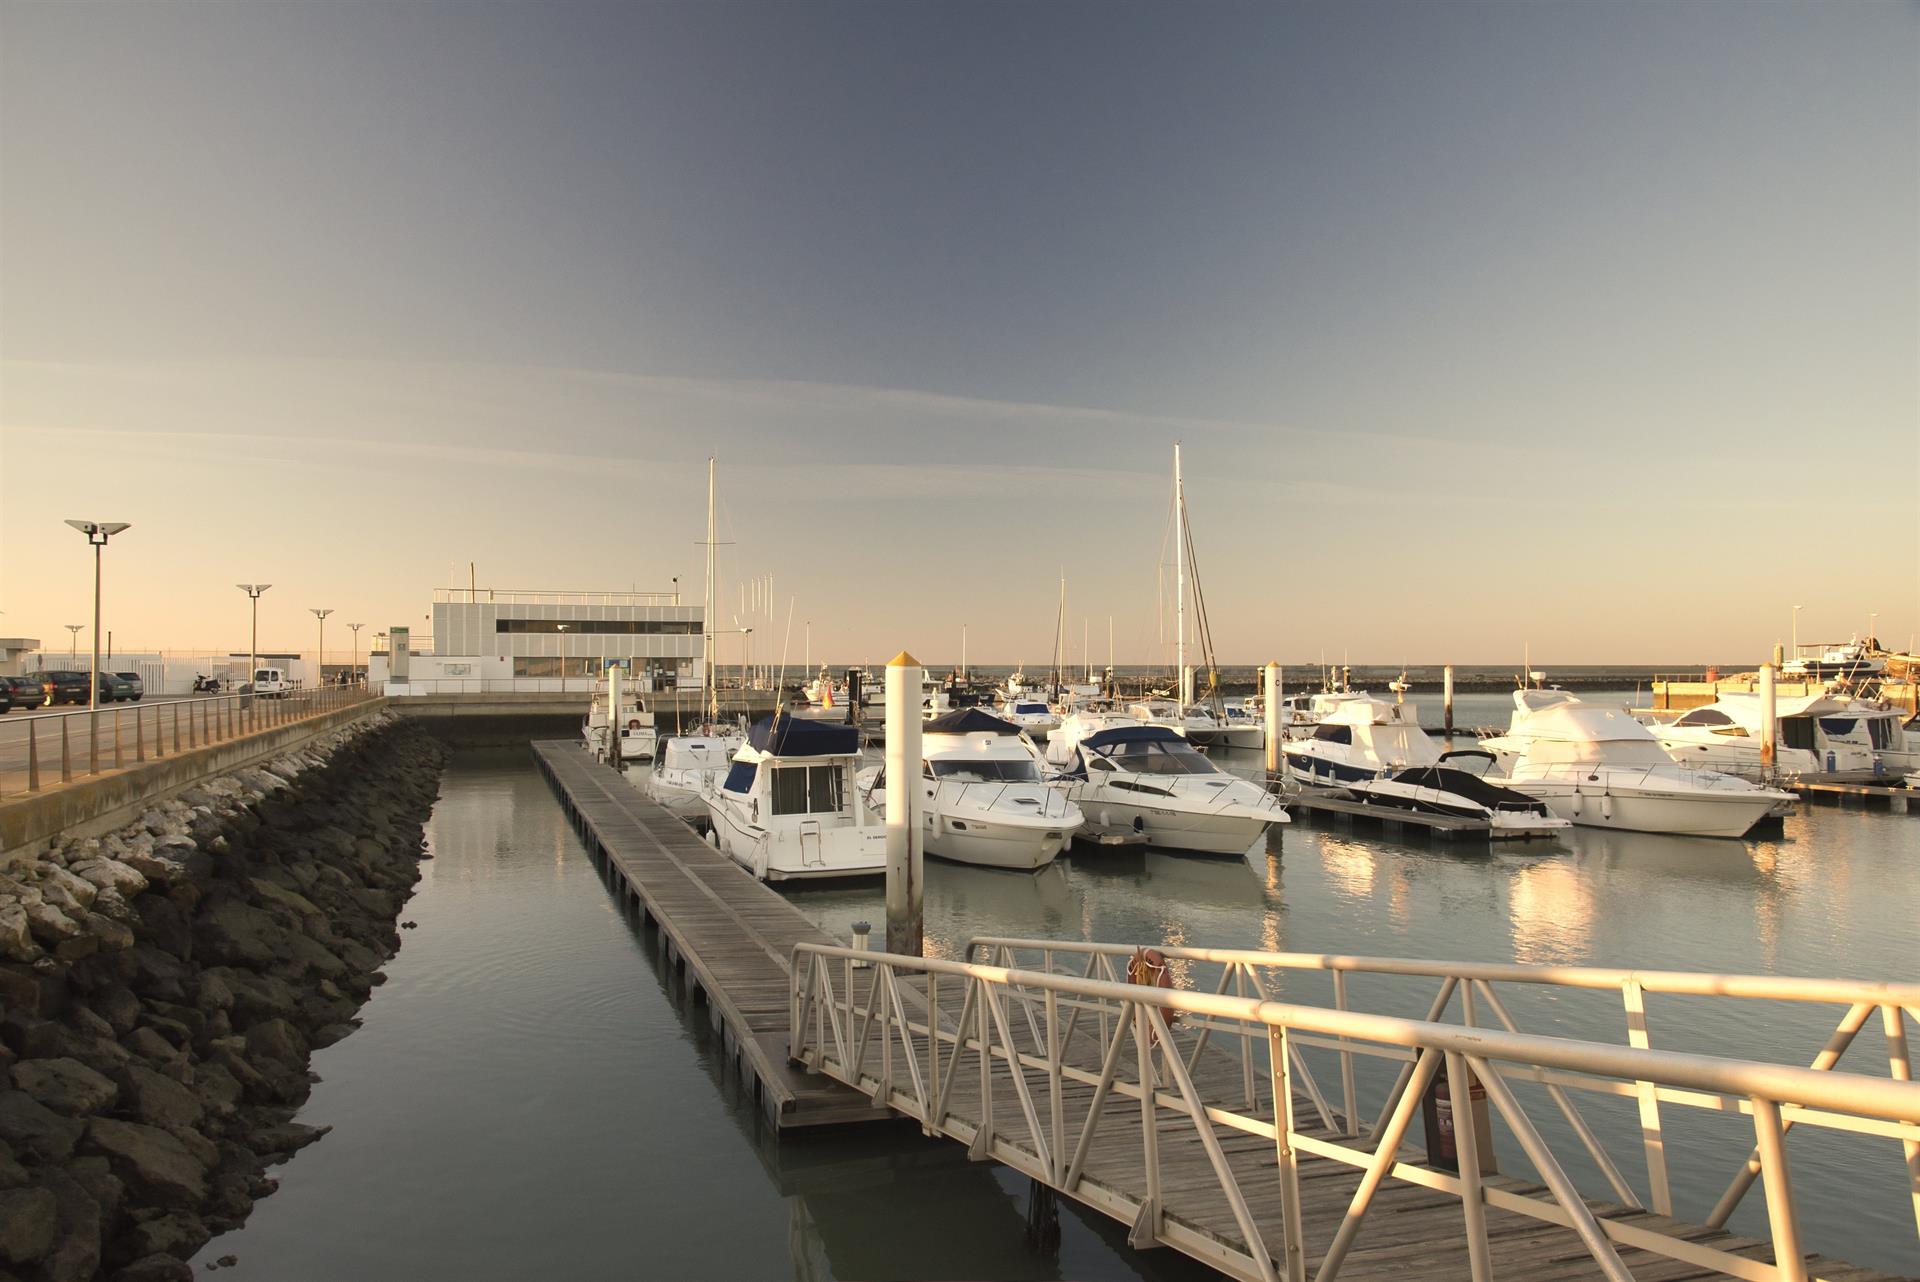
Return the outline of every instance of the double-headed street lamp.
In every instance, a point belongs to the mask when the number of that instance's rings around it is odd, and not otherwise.
[[[89,709],[97,710],[99,696],[102,551],[110,537],[131,527],[129,522],[101,522],[68,519],[66,523],[83,534],[95,551],[93,636]]]
[[[85,625],[74,624],[62,625],[70,631],[70,664],[77,665],[77,634]]]
[[[346,624],[354,635],[352,657],[349,673],[349,683],[359,685],[359,670],[357,633],[365,624],[356,622]]]
[[[263,593],[270,588],[271,584],[237,584],[239,588],[248,595],[252,602],[252,621],[250,645],[250,660],[247,677],[249,691],[254,683],[258,667],[257,660],[257,622],[258,600]]]
[[[310,612],[314,614],[319,621],[318,651],[316,661],[316,688],[324,685],[324,620],[327,615],[333,612],[333,608],[310,608]]]

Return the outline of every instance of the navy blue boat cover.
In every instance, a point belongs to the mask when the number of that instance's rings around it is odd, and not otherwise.
[[[924,724],[922,733],[939,734],[991,733],[998,735],[1017,735],[1022,733],[1017,726],[977,707],[966,707],[949,712]]]
[[[751,728],[749,744],[757,750],[776,756],[797,757],[859,755],[860,737],[858,728],[838,723],[796,718],[782,714],[765,718]]]

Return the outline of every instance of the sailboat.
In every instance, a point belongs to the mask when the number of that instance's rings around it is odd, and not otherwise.
[[[1193,549],[1185,495],[1180,444],[1174,444],[1174,522],[1176,541],[1176,648],[1177,702],[1167,706],[1152,700],[1129,709],[1129,714],[1146,724],[1167,726],[1196,745],[1257,749],[1264,745],[1264,725],[1248,717],[1229,717],[1219,690],[1217,662]],[[1189,577],[1208,680],[1204,701],[1195,698],[1193,671],[1187,665],[1187,602]]]
[[[707,817],[707,801],[730,769],[732,758],[747,742],[737,726],[726,725],[720,720],[715,672],[716,646],[712,623],[715,591],[715,459],[708,458],[709,497],[706,548],[706,588],[703,612],[702,723],[697,734],[671,736],[662,741],[654,754],[652,770],[646,776],[644,790],[651,799],[683,818],[700,819]]]

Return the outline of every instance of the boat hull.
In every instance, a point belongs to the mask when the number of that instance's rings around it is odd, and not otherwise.
[[[1545,803],[1553,814],[1578,826],[1706,837],[1740,838],[1769,815],[1777,801],[1772,793],[1680,795],[1642,792],[1622,787],[1583,786],[1556,782],[1515,781],[1510,785]]]
[[[830,827],[823,824],[810,831],[799,828],[767,829],[755,823],[723,794],[706,800],[716,846],[731,860],[759,879],[771,882],[885,876],[885,830],[872,825]]]

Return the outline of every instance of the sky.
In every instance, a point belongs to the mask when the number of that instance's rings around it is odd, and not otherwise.
[[[277,3],[0,3],[0,634],[60,642],[91,613],[91,554],[63,518],[132,521],[106,553],[106,616],[119,648],[230,648],[246,640],[245,582],[263,582],[261,645],[306,646],[317,605],[378,628],[423,622],[435,586],[521,588],[701,590],[707,457],[718,458],[723,614],[748,576],[773,576],[773,618],[817,659],[954,661],[964,626],[973,663],[1046,661],[1064,574],[1070,633],[1129,664],[1165,660],[1172,448],[1181,441],[1195,553],[1219,660],[1399,662],[1758,662],[1800,613],[1803,640],[1877,628],[1898,647],[1920,628],[1920,16],[1914,3],[810,4],[283,0]]]

